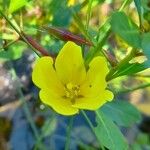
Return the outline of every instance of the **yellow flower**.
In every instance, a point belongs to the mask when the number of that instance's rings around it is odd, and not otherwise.
[[[68,7],[75,5],[75,0],[68,0],[68,4],[67,2]]]
[[[72,42],[67,42],[64,46],[60,51],[54,63],[52,58],[47,56],[38,59],[33,70],[32,77],[33,82],[41,89],[39,95],[42,102],[52,107],[57,113],[65,115],[72,115],[78,113],[79,109],[96,110],[106,102],[112,100],[113,96],[112,91],[106,90],[107,82],[104,80],[108,72],[107,62],[104,57],[99,56],[95,57],[90,63],[87,72],[84,65],[84,61],[82,55],[81,47]]]

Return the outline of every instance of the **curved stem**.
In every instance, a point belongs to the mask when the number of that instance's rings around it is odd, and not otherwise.
[[[89,1],[88,4],[87,14],[86,21],[86,32],[88,33],[89,24],[91,16],[91,13],[93,0],[87,0]]]
[[[150,83],[146,83],[148,84],[144,84],[136,87],[125,89],[118,91],[118,93],[126,93],[134,91],[141,89],[143,89],[149,87],[150,87]]]
[[[74,117],[70,117],[72,118],[69,118],[69,124],[67,128],[67,133],[65,146],[65,150],[69,150],[71,148],[69,148],[71,136],[71,130],[73,125],[73,121]]]
[[[119,11],[122,11],[125,7],[129,1],[132,1],[130,0],[125,0],[119,9]]]
[[[95,130],[93,125],[88,117],[85,112],[86,111],[81,110],[82,113],[84,117],[89,125],[91,129],[95,135],[97,139],[98,139],[96,134],[95,134]],[[105,150],[104,146],[101,144],[100,146],[102,150]]]
[[[13,41],[12,41],[0,48],[0,52],[2,50],[6,50],[8,47],[12,45],[18,41],[18,39],[17,39]]]
[[[23,107],[27,120],[29,123],[36,139],[38,142],[39,140],[38,147],[39,148],[43,148],[41,149],[46,150],[46,148],[42,142],[39,138],[39,134],[37,129],[31,116],[31,115],[30,111],[26,102],[21,88],[21,84],[19,80],[18,81],[18,77],[16,73],[16,72],[13,67],[13,65],[10,61],[10,65],[12,69],[11,68],[11,73],[14,79],[15,81],[16,79],[17,90],[20,97],[20,101],[23,103]]]

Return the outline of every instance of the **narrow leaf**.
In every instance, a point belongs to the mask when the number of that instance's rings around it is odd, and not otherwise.
[[[146,33],[142,35],[142,48],[145,55],[148,59],[148,62],[147,60],[146,65],[150,66],[150,32],[148,33]]]
[[[27,4],[28,1],[26,0],[10,0],[9,11],[11,13],[12,13],[18,10]]]
[[[142,13],[141,0],[134,0],[135,6],[136,6],[139,17],[140,27],[142,24]]]
[[[117,70],[118,71],[114,74],[113,78],[116,77],[114,78],[121,76],[127,75],[131,75],[142,71],[146,69],[147,69],[148,66],[146,65],[147,61],[146,62],[139,64],[141,63],[128,63],[123,66]]]

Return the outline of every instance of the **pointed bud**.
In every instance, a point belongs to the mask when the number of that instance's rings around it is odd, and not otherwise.
[[[89,41],[79,36],[72,33],[71,32],[64,29],[63,29],[52,27],[43,26],[44,29],[50,33],[48,34],[50,34],[56,37],[57,38],[58,38],[64,41],[72,41],[78,44],[85,44],[89,46],[93,46],[92,42]]]

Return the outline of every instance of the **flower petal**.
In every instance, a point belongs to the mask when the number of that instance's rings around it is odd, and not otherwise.
[[[54,93],[49,90],[41,90],[40,93],[40,98],[42,101],[44,103],[50,106],[58,113],[64,115],[73,115],[77,113],[78,113],[79,109],[78,111],[78,108],[75,108],[71,106],[72,104],[70,100],[68,99],[62,98],[64,97],[60,97],[56,94],[58,93]]]
[[[32,76],[32,80],[38,87],[44,89],[42,88],[47,89],[53,89],[53,91],[59,94],[59,96],[60,94],[61,96],[64,91],[63,86],[60,81],[59,81],[56,73],[53,67],[53,61],[51,57],[49,57],[45,56],[47,57],[42,57],[38,59],[33,69]]]
[[[84,64],[84,59],[83,61],[81,47],[72,42],[68,41],[60,51],[56,59],[55,65],[56,71],[59,77],[63,84],[66,84],[70,82],[74,84],[79,84],[84,81],[84,80],[86,76],[86,72]]]
[[[67,2],[68,7],[75,5],[75,0],[68,0],[68,4]]]
[[[104,92],[97,96],[92,98],[85,98],[87,97],[83,98],[78,98],[75,103],[76,104],[72,105],[73,107],[81,109],[94,110],[98,109],[100,107],[108,101],[111,101],[112,100],[114,96],[112,92],[107,90],[104,91]]]
[[[91,97],[91,98],[95,97],[104,91],[107,85],[106,81],[105,79],[108,72],[107,62],[106,61],[104,57],[98,56],[96,57],[90,62],[89,66],[89,70],[88,70],[85,82],[81,85],[80,90],[81,95],[85,97]]]

